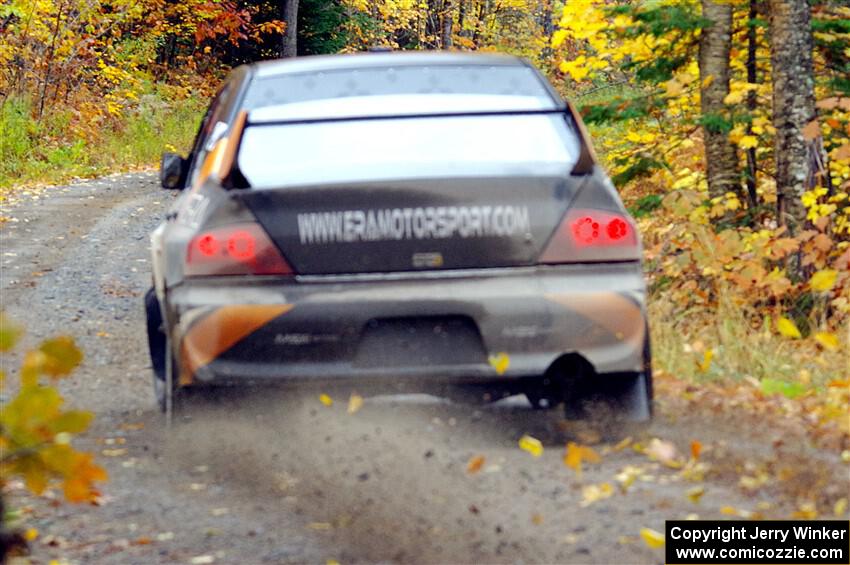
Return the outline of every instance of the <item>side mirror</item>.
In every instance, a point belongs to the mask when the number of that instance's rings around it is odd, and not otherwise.
[[[189,160],[178,154],[169,152],[162,155],[160,166],[160,180],[162,188],[172,190],[182,190],[185,186],[189,170]]]

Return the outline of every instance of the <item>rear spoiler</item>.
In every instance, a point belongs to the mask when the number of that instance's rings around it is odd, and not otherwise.
[[[219,140],[207,156],[203,164],[196,184],[201,184],[212,174],[226,188],[247,188],[247,182],[238,170],[236,159],[244,130],[247,126],[254,127],[359,121],[398,119],[410,119],[444,117],[466,117],[520,115],[541,115],[562,114],[570,120],[580,141],[580,147],[578,159],[570,172],[571,175],[581,176],[591,174],[598,161],[590,136],[580,115],[572,103],[568,102],[564,108],[552,110],[531,110],[444,113],[342,117],[289,120],[250,121],[248,112],[244,110],[238,114],[227,136]]]

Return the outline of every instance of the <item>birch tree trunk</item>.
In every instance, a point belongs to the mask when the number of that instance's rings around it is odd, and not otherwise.
[[[702,0],[702,15],[712,23],[702,30],[699,47],[699,62],[701,85],[701,109],[703,116],[708,119],[703,127],[708,186],[710,198],[719,197],[729,192],[740,193],[740,179],[736,147],[728,139],[728,129],[722,125],[729,118],[723,99],[729,94],[731,34],[732,26],[732,5],[728,2],[709,0]]]
[[[804,131],[807,125],[816,118],[815,105],[812,56],[813,42],[810,19],[810,7],[807,0],[770,0],[768,5],[770,17],[770,51],[773,76],[773,123],[776,130],[775,149],[778,220],[793,234],[802,227],[806,219],[806,211],[800,198],[807,189],[807,180],[812,175],[810,154],[813,144],[807,141]]]

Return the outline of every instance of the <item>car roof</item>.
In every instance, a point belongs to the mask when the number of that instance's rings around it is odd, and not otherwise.
[[[262,78],[290,74],[391,66],[450,65],[477,66],[530,66],[524,59],[510,55],[455,52],[418,51],[416,52],[362,53],[308,56],[257,62],[252,64],[255,76]]]

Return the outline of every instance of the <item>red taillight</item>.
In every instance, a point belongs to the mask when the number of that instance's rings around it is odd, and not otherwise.
[[[576,209],[567,213],[539,259],[541,263],[555,263],[624,260],[640,259],[637,235],[633,223],[628,217],[612,212],[588,209]]]
[[[186,276],[235,275],[286,275],[293,274],[292,270],[260,225],[252,223],[248,223],[211,229],[200,234],[192,239],[187,250],[185,272]]]

